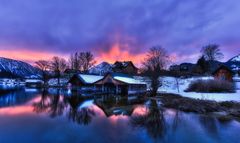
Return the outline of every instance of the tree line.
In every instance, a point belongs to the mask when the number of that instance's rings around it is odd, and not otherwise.
[[[150,49],[146,55],[146,57],[142,63],[142,70],[145,74],[147,76],[151,79],[151,95],[153,96],[157,94],[158,87],[159,88],[162,84],[160,79],[159,79],[161,76],[161,72],[165,70],[167,66],[167,65],[171,63],[171,58],[165,49],[160,46],[155,46],[151,48]],[[219,45],[215,44],[210,44],[201,48],[201,55],[197,63],[197,64],[201,69],[204,72],[202,73],[208,72],[210,67],[209,67],[211,62],[217,61],[223,58],[224,56],[219,47]],[[180,76],[181,76],[180,73],[175,73],[174,75],[176,78],[177,81]],[[178,85],[178,80],[177,83]]]
[[[90,52],[76,52],[72,54],[71,54],[67,62],[64,58],[58,57],[56,56],[51,59],[51,61],[42,60],[36,61],[36,65],[42,72],[42,76],[45,84],[49,78],[49,71],[53,72],[55,77],[58,79],[58,84],[60,84],[60,78],[62,74],[66,69],[70,69],[73,73],[81,72],[82,73],[87,73],[88,70],[92,67],[93,67],[96,62],[94,57],[92,53]],[[161,83],[159,79],[161,75],[161,71],[165,70],[167,66],[171,63],[171,59],[168,53],[165,49],[160,46],[155,46],[151,48],[150,48],[148,52],[147,51],[146,56],[142,62],[141,72],[145,74],[144,75],[148,76],[151,80],[151,93],[152,95],[156,95],[159,86],[161,86]],[[210,44],[206,46],[204,46],[201,50],[202,55],[199,59],[197,63],[201,68],[207,70],[207,63],[213,61],[219,60],[219,59],[223,58],[223,55],[219,48],[219,46],[215,44]]]
[[[56,77],[58,81],[58,84],[60,84],[60,78],[64,72],[68,69],[72,71],[69,71],[75,73],[80,72],[84,73],[88,71],[96,62],[92,53],[90,52],[76,52],[72,54],[71,54],[68,60],[68,61],[63,58],[56,56],[53,57],[50,61],[46,60],[40,60],[35,62],[36,67],[40,69],[42,73],[42,77],[45,85],[50,76],[50,72],[52,72],[54,77]]]

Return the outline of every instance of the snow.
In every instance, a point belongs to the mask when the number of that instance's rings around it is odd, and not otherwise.
[[[114,79],[124,82],[130,84],[146,84],[146,83],[139,80],[135,79],[131,77],[118,76],[114,76]]]
[[[40,70],[39,70],[36,68],[27,63],[20,61],[4,58],[0,57],[0,71],[4,73],[8,73],[12,75],[13,76],[15,76],[27,78],[34,77],[40,77]]]
[[[48,85],[53,86],[57,86],[58,84],[58,79],[57,78],[53,78],[48,81]],[[60,85],[67,85],[69,79],[65,78],[60,78]]]
[[[39,83],[39,82],[43,83],[43,81],[38,79],[26,79],[25,82],[28,83]]]
[[[91,75],[81,74],[77,75],[82,79],[83,79],[85,83],[90,84],[91,84],[103,78],[103,76]]]
[[[240,81],[234,83],[236,83],[236,86],[237,90],[240,90]]]
[[[98,65],[93,67],[89,70],[90,75],[91,74],[94,74],[103,75],[109,72],[112,72],[112,65],[106,62],[103,62]]]
[[[240,55],[237,56],[231,59],[232,62],[240,62]]]
[[[232,79],[236,82],[240,82],[240,77],[238,76],[239,77],[235,77]]]
[[[178,94],[182,96],[197,99],[209,100],[222,101],[236,101],[240,102],[240,82],[235,82],[237,87],[238,87],[236,93],[202,93],[190,92],[186,92],[184,91],[192,81],[200,79],[204,80],[209,79],[213,79],[213,77],[202,77],[194,78],[178,79],[179,87],[179,91],[178,93],[177,84],[177,79],[172,77],[163,77],[162,80],[163,86],[161,87],[159,87],[158,92],[162,93],[171,93]]]

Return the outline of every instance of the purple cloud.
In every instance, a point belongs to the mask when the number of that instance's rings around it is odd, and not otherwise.
[[[132,54],[139,54],[147,51],[149,47],[159,44],[166,48],[170,53],[174,53],[180,56],[193,55],[199,52],[200,48],[204,45],[211,43],[216,43],[222,46],[222,49],[226,56],[225,60],[240,52],[239,44],[240,33],[238,29],[240,22],[239,16],[240,8],[240,2],[237,0],[199,0],[195,1],[191,0],[148,0],[123,0],[119,1],[105,0],[50,0],[10,0],[0,0],[0,50],[6,50],[4,46],[9,45],[18,51],[18,47],[24,47],[29,50],[68,53],[76,51],[91,50],[96,54],[99,50],[107,52],[116,42],[120,43],[123,50],[127,50]]]

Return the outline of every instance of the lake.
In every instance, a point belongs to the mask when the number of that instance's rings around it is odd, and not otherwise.
[[[51,143],[55,142],[60,143],[145,143],[230,143],[236,143],[240,141],[239,130],[240,132],[240,123],[236,121],[221,122],[215,118],[210,116],[194,114],[195,113],[186,113],[171,109],[161,108],[160,102],[145,100],[140,97],[135,97],[103,96],[90,99],[82,95],[65,90],[53,89],[43,90],[20,88],[16,90],[10,90],[6,92],[1,92],[0,99],[0,143]]]

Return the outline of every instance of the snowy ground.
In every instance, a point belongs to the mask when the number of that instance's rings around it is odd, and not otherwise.
[[[212,79],[212,77],[205,77],[195,78],[179,79],[179,93],[178,91],[176,79],[172,77],[164,77],[163,79],[162,77],[163,86],[158,89],[158,92],[163,93],[161,92],[170,93],[174,93],[179,94],[185,97],[188,97],[198,99],[212,100],[219,101],[236,101],[240,102],[240,80],[236,82],[237,89],[236,93],[202,93],[188,92],[184,92],[184,91],[193,80],[202,79]]]
[[[58,79],[57,78],[53,78],[48,81],[49,86],[59,86],[58,83]],[[67,85],[69,79],[65,78],[60,78],[60,86],[64,86]]]

